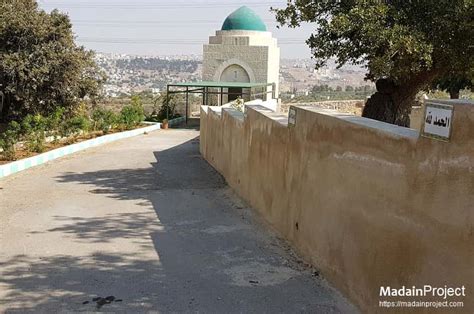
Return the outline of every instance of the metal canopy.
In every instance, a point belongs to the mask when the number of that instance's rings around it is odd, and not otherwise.
[[[205,81],[198,81],[194,82],[181,82],[169,84],[167,86],[167,95],[184,93],[186,97],[185,101],[186,105],[186,125],[188,120],[189,94],[203,94],[202,105],[208,105],[209,95],[217,95],[221,106],[223,103],[223,95],[245,95],[251,99],[255,99],[259,96],[263,96],[266,98],[270,93],[272,99],[275,98],[275,83],[259,83],[237,82],[227,82]],[[224,91],[224,89],[231,89],[234,88],[238,88],[242,89],[240,92]],[[268,87],[271,87],[269,91]]]
[[[254,88],[272,86],[274,83],[256,83],[234,82],[226,82],[204,81],[197,81],[195,82],[182,82],[178,83],[168,84],[168,86],[181,87],[201,87],[218,88],[222,87],[223,88]]]

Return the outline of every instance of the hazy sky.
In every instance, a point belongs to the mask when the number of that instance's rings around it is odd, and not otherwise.
[[[287,0],[251,0],[247,1],[229,0],[212,0],[208,1],[192,0],[139,0],[135,1],[125,0],[39,0],[40,6],[47,11],[57,8],[61,11],[68,13],[72,21],[78,43],[96,51],[145,55],[171,55],[202,54],[202,45],[208,41],[208,37],[221,28],[224,19],[233,11],[245,4],[259,14],[269,29],[279,41],[282,58],[297,58],[310,57],[310,51],[304,42],[308,37],[312,29],[311,24],[297,29],[290,29],[286,27],[277,30],[274,14],[269,11],[270,7],[284,7]]]

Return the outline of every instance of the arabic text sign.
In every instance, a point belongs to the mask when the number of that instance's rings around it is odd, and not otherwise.
[[[453,106],[449,105],[445,105],[429,103],[426,103],[426,107],[424,121],[423,131],[422,136],[429,137],[444,140],[449,140],[452,126]]]
[[[289,110],[288,121],[288,125],[291,126],[295,126],[296,124],[296,108],[292,107],[291,106]]]

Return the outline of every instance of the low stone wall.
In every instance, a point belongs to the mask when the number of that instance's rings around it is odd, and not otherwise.
[[[248,106],[245,115],[234,110],[211,107],[201,107],[200,154],[223,175],[231,187],[253,207],[310,262],[321,270],[323,275],[350,298],[365,312],[380,312],[379,300],[428,300],[421,298],[397,298],[379,297],[380,286],[389,286],[395,288],[430,285],[440,287],[465,285],[467,297],[451,299],[463,301],[465,306],[460,312],[473,313],[474,249],[473,217],[474,199],[474,105],[456,105],[451,139],[449,143],[421,137],[417,131],[334,111],[300,106],[296,110],[296,126],[288,126],[286,116],[258,106]],[[433,308],[419,310],[430,314]]]
[[[362,111],[366,100],[334,100],[332,101],[325,101],[305,103],[289,103],[281,105],[281,111],[287,113],[290,106],[310,106],[322,109],[332,109],[341,112],[345,113],[349,113],[360,116],[362,115]]]
[[[410,128],[420,131],[423,124],[424,106],[414,106],[411,111],[410,118]]]
[[[361,116],[365,104],[365,100],[337,100],[335,101],[326,101],[306,103],[294,103],[296,104],[289,103],[281,105],[281,112],[287,113],[290,106],[311,106],[322,109],[332,109],[342,113],[348,113],[356,115]],[[417,130],[420,130],[422,123],[422,116],[424,113],[424,106],[413,106],[410,116],[410,128]]]

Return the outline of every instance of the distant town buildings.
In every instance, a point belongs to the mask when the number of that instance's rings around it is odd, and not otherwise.
[[[167,83],[201,80],[202,70],[202,56],[196,55],[154,56],[138,56],[132,55],[97,53],[96,58],[99,65],[104,71],[108,78],[107,82],[104,87],[106,95],[110,97],[117,97],[145,91],[157,94],[165,89]],[[289,97],[292,95],[296,96],[307,95],[312,91],[314,86],[328,85],[335,90],[339,85],[343,90],[360,87],[373,84],[364,80],[365,69],[355,66],[345,66],[340,69],[330,60],[326,66],[319,70],[315,70],[314,60],[308,59],[280,59],[279,85],[280,93]]]
[[[179,82],[200,79],[201,71],[201,57],[192,55],[188,56],[138,56],[119,54],[109,54],[97,53],[96,60],[107,76],[107,81],[103,88],[107,97],[117,97],[131,94],[146,91],[156,94],[165,89],[167,82]]]

